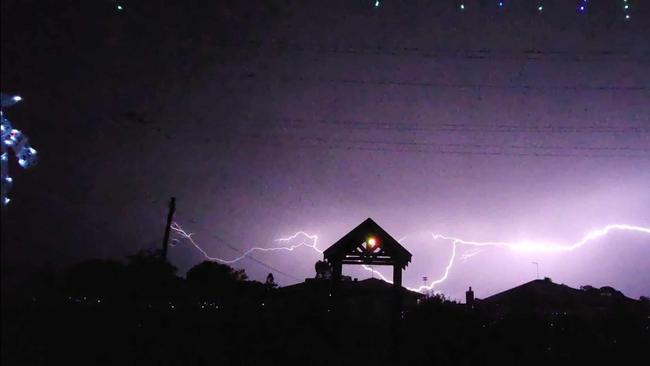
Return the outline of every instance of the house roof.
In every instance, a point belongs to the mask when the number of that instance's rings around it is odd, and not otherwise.
[[[604,288],[600,290],[588,291],[579,290],[566,285],[553,283],[550,279],[542,279],[529,282],[483,299],[479,301],[485,305],[498,304],[517,306],[521,305],[530,306],[561,306],[607,305],[610,303],[620,301],[634,304],[635,300],[626,297],[621,293],[615,290],[615,295],[612,299],[601,296]]]
[[[370,278],[362,280],[346,281],[341,283],[343,289],[353,293],[370,292],[389,292],[394,290],[394,286],[392,284],[380,279],[374,278]],[[304,292],[311,290],[318,291],[320,290],[329,292],[331,288],[331,283],[327,280],[308,279],[304,282],[295,284],[279,288],[279,293],[283,294]],[[423,297],[426,295],[402,287],[401,289],[403,293],[418,297]]]
[[[404,269],[411,260],[412,254],[406,250],[403,246],[374,221],[370,218],[368,218],[324,251],[324,256],[329,262],[340,261],[345,264],[361,264],[396,265]],[[370,239],[371,238],[377,242],[377,248],[373,251],[364,251],[361,246]]]

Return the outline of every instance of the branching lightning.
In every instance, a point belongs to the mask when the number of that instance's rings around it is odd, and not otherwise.
[[[480,249],[475,249],[461,255],[461,259],[463,263],[467,261],[470,258],[481,253],[484,250]]]
[[[615,230],[637,232],[646,234],[650,234],[650,228],[623,224],[611,224],[599,229],[591,231],[580,240],[570,244],[565,245],[554,243],[548,243],[524,241],[518,242],[498,242],[490,241],[484,242],[464,240],[456,237],[452,237],[439,234],[431,233],[433,240],[444,240],[452,242],[452,255],[442,277],[425,286],[421,286],[413,290],[420,292],[429,290],[446,280],[455,260],[456,250],[459,245],[465,245],[479,247],[478,249],[485,247],[504,247],[514,251],[537,252],[543,252],[547,253],[556,252],[566,252],[575,250],[596,239],[605,236]],[[465,260],[481,252],[475,250],[460,257]]]
[[[468,252],[461,255],[460,259],[464,262],[482,252],[488,247],[501,247],[516,251],[552,253],[559,253],[573,251],[596,239],[603,237],[614,231],[623,231],[650,234],[650,227],[645,227],[623,224],[611,224],[588,233],[581,239],[573,243],[565,244],[523,241],[517,242],[487,241],[483,242],[467,240],[455,237],[432,233],[431,234],[434,241],[442,240],[451,242],[451,254],[448,262],[444,269],[442,276],[432,281],[427,285],[423,285],[416,288],[407,288],[412,291],[422,292],[429,291],[447,279],[456,261],[457,252],[460,245],[474,247]],[[302,247],[310,248],[320,254],[324,252],[317,247],[318,236],[299,231],[292,235],[287,237],[276,239],[275,242],[280,243],[291,242],[298,238],[303,239],[299,243],[285,246],[267,247],[252,247],[239,256],[231,259],[225,259],[211,256],[193,240],[192,234],[184,231],[176,221],[171,228],[181,239],[185,239],[201,252],[206,259],[226,264],[233,264],[245,258],[250,254],[257,251],[263,252],[282,251],[287,251],[291,252]],[[378,271],[367,265],[361,265],[364,269],[373,273],[386,282],[393,282]],[[403,243],[405,237],[398,241]]]
[[[276,239],[275,242],[286,242],[291,241],[299,237],[303,237],[310,240],[312,242],[300,242],[300,243],[287,246],[271,247],[254,247],[249,249],[239,256],[232,259],[225,259],[211,256],[193,240],[193,233],[186,232],[178,223],[174,222],[171,226],[171,230],[182,238],[190,242],[195,248],[201,252],[206,259],[226,264],[233,264],[245,258],[254,252],[258,251],[262,252],[283,251],[293,251],[301,247],[308,247],[322,254],[322,250],[317,248],[318,236],[305,233],[307,232],[300,231],[289,237]]]

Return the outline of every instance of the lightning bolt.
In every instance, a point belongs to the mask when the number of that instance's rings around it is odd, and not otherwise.
[[[441,277],[432,281],[427,285],[423,285],[416,288],[407,288],[412,291],[423,292],[430,291],[436,286],[446,281],[456,261],[457,250],[460,245],[475,247],[472,251],[461,255],[461,260],[465,261],[479,254],[487,247],[503,247],[515,251],[532,252],[557,253],[573,251],[592,241],[605,236],[614,231],[624,231],[650,234],[650,227],[645,227],[622,224],[611,224],[599,229],[593,230],[577,241],[569,244],[565,244],[523,241],[513,242],[491,241],[472,241],[440,234],[430,233],[434,241],[442,240],[451,242],[451,255]],[[250,254],[257,251],[263,252],[284,251],[292,252],[297,249],[303,247],[309,248],[322,255],[323,251],[317,247],[318,236],[310,234],[304,231],[299,231],[290,236],[273,240],[279,243],[291,242],[298,238],[307,239],[296,244],[272,247],[254,247],[247,250],[240,256],[230,259],[225,259],[211,256],[193,240],[193,234],[185,231],[178,223],[174,222],[170,228],[181,238],[185,239],[201,252],[206,259],[226,264],[233,264],[245,258]],[[393,283],[390,279],[386,278],[382,273],[367,265],[361,265],[362,268],[373,273],[386,282]],[[401,244],[406,238],[398,240]],[[179,239],[173,239],[175,243]]]
[[[171,230],[182,238],[185,239],[192,244],[195,248],[201,252],[206,259],[226,264],[233,264],[245,258],[249,255],[257,251],[263,252],[282,251],[293,251],[301,247],[308,247],[322,254],[321,250],[317,248],[318,235],[309,235],[305,231],[300,231],[289,237],[276,239],[275,242],[286,242],[291,241],[299,237],[303,237],[311,240],[311,243],[303,242],[287,246],[271,247],[254,247],[249,249],[239,256],[232,259],[225,259],[211,256],[201,247],[194,241],[192,236],[195,234],[186,232],[178,223],[174,222],[171,226]]]
[[[467,261],[470,258],[481,253],[484,250],[480,249],[474,249],[469,252],[465,253],[462,256],[461,254],[461,259],[463,263]]]
[[[431,290],[437,285],[443,282],[447,279],[456,257],[456,250],[459,245],[467,245],[481,248],[484,247],[505,247],[514,251],[555,253],[573,251],[583,246],[589,242],[605,236],[614,230],[636,232],[650,234],[650,228],[623,224],[611,224],[599,229],[594,230],[590,232],[581,239],[571,244],[565,245],[554,243],[544,243],[524,241],[516,242],[508,242],[490,241],[484,242],[464,240],[456,237],[452,237],[439,234],[431,233],[433,240],[444,240],[452,242],[452,254],[449,262],[445,269],[443,276],[438,279],[433,281],[428,285],[419,287],[413,290],[420,292]],[[475,251],[467,255],[461,257],[465,260],[479,253]]]
[[[574,243],[567,245],[563,245],[555,243],[540,243],[524,241],[518,242],[487,242],[467,241],[456,237],[452,237],[431,233],[435,241],[440,239],[451,241],[454,243],[483,247],[489,246],[506,247],[512,250],[530,252],[561,252],[572,251],[595,239],[605,236],[614,230],[638,232],[648,234],[650,234],[650,228],[623,224],[613,224],[592,231],[586,235],[580,240]]]

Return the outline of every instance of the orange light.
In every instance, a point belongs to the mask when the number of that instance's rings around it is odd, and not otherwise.
[[[376,250],[379,246],[379,241],[374,237],[370,237],[366,240],[365,244],[366,250],[371,252]]]

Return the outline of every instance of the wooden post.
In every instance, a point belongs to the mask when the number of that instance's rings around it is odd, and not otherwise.
[[[402,294],[402,269],[398,264],[394,264],[393,269],[393,281],[394,303],[394,310],[395,318],[398,322],[401,317],[403,303]]]
[[[164,236],[162,246],[162,255],[163,261],[167,259],[168,246],[171,227],[172,222],[175,209],[175,197],[172,197],[170,201],[169,208]]]
[[[402,284],[402,270],[399,264],[394,264],[393,267],[393,282],[394,286],[398,289],[401,288]]]
[[[342,273],[342,263],[338,260],[331,263],[332,269],[332,280],[335,282],[339,282],[341,281]]]
[[[392,339],[391,344],[392,350],[391,355],[393,364],[400,363],[401,357],[401,353],[400,351],[402,346],[400,333],[401,328],[403,303],[402,294],[402,268],[397,262],[393,266],[393,312],[391,318],[391,329]]]

